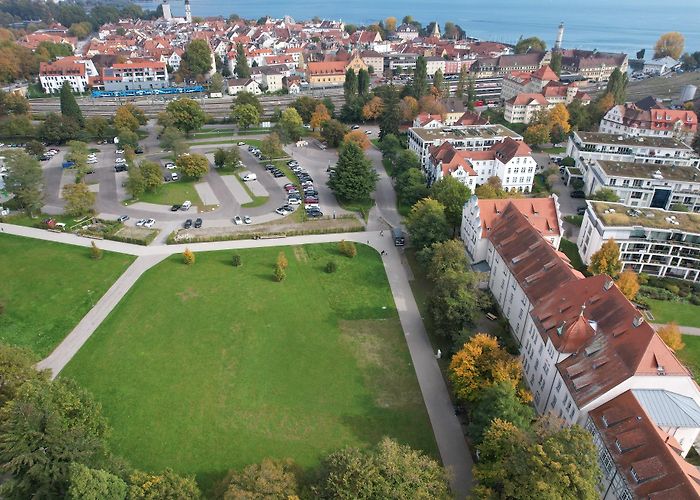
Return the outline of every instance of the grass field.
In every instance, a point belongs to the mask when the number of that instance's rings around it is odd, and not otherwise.
[[[696,381],[700,381],[700,337],[696,336],[685,335],[681,338],[685,344],[685,348],[678,352],[677,354],[681,361],[691,370]]]
[[[700,307],[689,303],[666,301],[650,299],[646,299],[654,316],[654,322],[659,323],[667,323],[673,321],[680,325],[694,327],[700,327]]]
[[[144,193],[137,201],[167,205],[180,204],[186,200],[190,200],[194,206],[204,206],[194,186],[197,181],[175,181],[173,182],[163,183],[156,192]]]
[[[134,259],[130,256],[105,252],[102,260],[96,261],[89,258],[89,249],[2,234],[0,238],[0,301],[4,306],[4,313],[0,315],[0,341],[30,348],[40,357],[48,355],[59,342],[64,338],[121,274]]]
[[[155,471],[169,466],[180,472],[195,473],[206,490],[231,467],[239,468],[267,457],[290,457],[304,467],[316,466],[323,455],[346,445],[371,446],[386,434],[437,456],[436,446],[380,258],[371,248],[359,245],[357,258],[340,257],[334,244],[280,248],[264,248],[240,251],[243,266],[236,268],[230,264],[232,252],[198,253],[195,265],[186,267],[176,255],[146,273],[62,373],[74,378],[91,391],[101,403],[113,427],[112,448],[137,467]],[[279,251],[284,251],[288,260],[287,279],[280,284],[272,280],[273,267]],[[330,259],[338,264],[337,272],[329,275],[323,270]]]
[[[583,264],[582,260],[578,252],[578,248],[576,243],[569,241],[562,237],[559,250],[565,254],[569,259],[573,267],[578,270],[585,275],[588,275],[587,267]]]

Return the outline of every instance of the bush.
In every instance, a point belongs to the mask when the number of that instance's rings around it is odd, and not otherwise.
[[[93,260],[99,260],[102,258],[103,254],[103,250],[97,247],[96,243],[93,241],[91,241],[90,255]]]
[[[665,287],[665,289],[675,295],[679,295],[680,289],[678,286],[671,284],[667,284]]]
[[[232,257],[232,265],[235,267],[239,267],[241,264],[241,256],[238,254],[234,254]]]
[[[675,294],[664,288],[660,288],[644,285],[640,287],[639,294],[644,297],[656,300],[669,301],[676,301],[680,298]]]
[[[333,261],[331,260],[326,264],[325,271],[330,274],[336,272],[337,268],[337,264]]]
[[[279,282],[283,281],[286,277],[286,273],[285,269],[278,264],[275,266],[274,277],[275,281]]]
[[[195,254],[188,248],[187,247],[183,253],[183,262],[188,265],[191,265],[195,263]]]
[[[690,296],[690,303],[694,305],[700,305],[700,296],[695,294],[694,294]],[[1,309],[0,312],[1,314]]]
[[[343,255],[349,258],[354,258],[357,254],[357,250],[354,242],[347,241],[343,239],[338,245],[338,249],[341,255]]]
[[[277,258],[277,266],[283,269],[284,270],[286,270],[288,266],[288,261],[284,252],[285,251],[280,251]]]

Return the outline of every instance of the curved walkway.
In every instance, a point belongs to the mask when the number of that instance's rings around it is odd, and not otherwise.
[[[394,247],[388,230],[384,236],[380,231],[301,236],[275,239],[226,241],[178,245],[163,245],[141,246],[105,240],[100,241],[101,249],[140,256],[136,260],[56,349],[37,366],[52,369],[52,376],[56,377],[118,303],[143,272],[170,255],[180,253],[187,247],[195,252],[336,242],[343,239],[369,245],[378,251],[385,250],[384,265],[421,391],[432,426],[443,464],[449,472],[451,488],[456,497],[461,499],[466,497],[472,486],[472,461],[460,423],[457,418],[411,289],[406,270],[402,263],[400,251]],[[66,233],[54,233],[39,229],[0,223],[0,234],[5,233],[87,247],[93,240]]]

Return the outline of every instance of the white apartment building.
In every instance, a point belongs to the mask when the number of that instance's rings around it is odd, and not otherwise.
[[[262,92],[258,83],[250,78],[246,78],[240,79],[236,78],[232,78],[227,80],[227,94],[234,96],[241,92],[248,92],[252,94],[257,95],[261,94]]]
[[[585,174],[595,160],[604,160],[620,162],[645,163],[656,165],[700,166],[700,157],[687,145],[671,137],[634,137],[596,132],[588,132],[574,131],[569,138],[566,151],[567,155],[575,159],[577,167]]]
[[[613,189],[621,203],[634,207],[648,207],[669,210],[675,205],[684,205],[693,212],[700,212],[700,169],[691,166],[683,167],[642,163],[621,162],[604,160],[595,160],[589,164],[589,168],[584,175],[584,191],[588,196],[603,188]]]
[[[433,146],[430,150],[427,163],[423,168],[429,185],[446,176],[452,176],[469,187],[472,191],[480,184],[486,183],[489,177],[496,176],[500,178],[503,189],[509,191],[526,193],[531,191],[533,180],[537,165],[532,156],[532,150],[523,142],[506,137],[503,141],[495,144],[485,151],[457,150],[451,142],[445,142],[439,146]]]
[[[590,263],[591,257],[607,240],[614,239],[620,248],[620,257],[623,269],[630,269],[638,273],[642,272],[651,275],[678,278],[696,282],[700,281],[700,214],[668,211],[648,208],[633,208],[617,203],[589,201],[578,238],[579,253],[585,265]]]
[[[496,222],[507,206],[511,204],[527,217],[528,222],[539,231],[540,235],[554,247],[558,250],[562,235],[562,221],[557,194],[547,198],[479,199],[476,195],[472,195],[463,208],[460,235],[472,263],[478,263],[484,261],[487,257],[488,238]]]
[[[126,61],[128,62],[115,64],[110,68],[103,68],[102,79],[106,90],[110,91],[125,90],[135,90],[161,88],[169,86],[170,82],[168,73],[166,63],[159,61]]]
[[[457,125],[449,127],[433,127],[429,128],[413,127],[408,129],[408,148],[419,156],[422,166],[426,169],[431,146],[439,146],[446,142],[451,143],[456,150],[484,151],[501,142],[507,137],[517,141],[523,141],[522,136],[499,124],[489,124],[487,125],[473,125],[467,126]]]
[[[73,92],[80,93],[86,92],[91,84],[91,80],[99,75],[91,59],[85,59],[77,56],[62,57],[53,62],[40,63],[39,80],[43,90],[47,93],[58,93],[66,80],[69,83]]]
[[[537,94],[523,93],[511,98],[505,102],[504,115],[504,119],[510,123],[521,123],[528,124],[542,111],[546,111],[554,107],[554,104],[550,103],[542,94]]]

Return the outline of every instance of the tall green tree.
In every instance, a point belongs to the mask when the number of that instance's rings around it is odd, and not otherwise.
[[[246,104],[250,104],[256,107],[260,116],[262,116],[264,112],[262,105],[260,101],[256,95],[247,91],[243,91],[238,93],[235,98],[231,107],[233,109],[237,106]]]
[[[304,123],[309,123],[311,120],[313,114],[319,105],[322,104],[319,100],[309,96],[302,96],[296,99],[295,99],[291,106],[296,110]]]
[[[372,166],[371,161],[365,157],[364,153],[360,147],[353,142],[347,142],[343,147],[340,153],[338,162],[336,166],[336,173],[329,181],[329,186],[340,199],[347,201],[363,201],[368,200],[375,188],[378,177]]]
[[[235,57],[236,64],[234,70],[238,78],[249,78],[251,74],[250,66],[249,66],[246,54],[243,46],[240,42],[236,44],[236,59]]]
[[[448,271],[464,272],[468,271],[469,262],[465,250],[464,245],[460,240],[454,239],[444,241],[436,242],[422,251],[420,257],[423,262],[426,269],[426,274],[431,281],[436,282]]]
[[[387,89],[383,98],[383,107],[379,119],[379,127],[380,129],[379,138],[382,139],[390,134],[398,137],[399,133],[399,125],[401,121],[401,115],[399,95],[398,92],[392,84]]]
[[[303,121],[296,109],[289,107],[283,111],[276,127],[278,134],[283,143],[295,142],[300,139],[304,132]]]
[[[467,69],[466,65],[462,65],[460,69],[459,78],[456,90],[455,96],[459,98],[463,98],[464,96],[467,84]]]
[[[559,76],[561,75],[562,63],[562,53],[559,51],[554,51],[552,54],[550,64],[550,68]]]
[[[610,93],[613,97],[615,104],[623,104],[626,99],[626,91],[628,83],[628,77],[626,73],[622,73],[619,68],[615,68],[611,74],[606,89],[606,93]]]
[[[412,208],[408,216],[406,225],[411,236],[411,240],[414,247],[418,249],[422,249],[435,243],[448,239],[450,232],[450,228],[445,216],[445,206],[433,199],[429,198],[425,198],[417,202]]]
[[[209,162],[205,156],[198,154],[190,154],[190,155],[178,157],[175,163],[185,177],[193,179],[200,179],[208,173],[209,169]]]
[[[106,418],[102,415],[101,408],[86,391],[69,380],[60,379],[55,381],[34,381],[23,384],[15,399],[5,404],[0,411],[0,462],[4,464],[3,470],[11,476],[0,488],[0,492],[4,498],[65,498],[69,485],[69,470],[71,463],[77,462],[92,468],[112,468],[112,461],[105,445],[109,430]]]
[[[128,169],[128,176],[126,184],[126,189],[133,199],[139,199],[146,190],[146,182],[141,170],[138,165],[131,165]]]
[[[358,95],[365,97],[369,95],[370,89],[370,76],[368,71],[364,69],[361,69],[358,74],[357,81],[357,87]]]
[[[442,96],[445,91],[445,83],[443,71],[439,67],[433,77],[433,93],[438,96]]]
[[[142,177],[143,175],[145,189],[149,192],[156,192],[163,182],[160,164],[153,161],[146,160],[141,162],[140,166]]]
[[[532,36],[534,37],[523,38],[521,37],[518,41],[515,46],[515,54],[521,54],[529,52],[534,51],[542,52],[546,50],[546,43],[539,38]]]
[[[467,106],[469,110],[474,110],[475,106],[476,98],[476,94],[475,81],[474,77],[470,76],[467,83]]]
[[[175,127],[187,134],[202,127],[206,119],[206,115],[197,102],[189,98],[180,98],[170,102],[166,107],[166,111]]]
[[[347,127],[337,120],[331,119],[322,125],[321,135],[329,147],[338,147],[342,142],[347,132]]]
[[[212,76],[210,82],[209,89],[210,93],[222,93],[224,89],[224,79],[221,73],[215,72]]]
[[[413,98],[419,99],[428,93],[427,61],[424,56],[420,55],[417,59],[413,82],[411,86]]]
[[[10,153],[5,153],[6,158],[5,162],[8,172],[5,181],[5,187],[9,193],[14,194],[20,208],[26,211],[27,214],[31,215],[40,211],[43,204],[43,176],[41,167],[37,159],[32,157],[24,152],[14,152]]]
[[[28,349],[9,345],[4,343],[0,343],[0,409],[9,401],[13,400],[18,394],[20,389],[25,383],[34,381],[36,382],[48,380],[48,372],[36,370],[35,365],[37,361],[36,356]]]
[[[90,190],[88,185],[82,182],[74,184],[67,184],[63,186],[62,191],[63,198],[66,202],[64,212],[68,215],[75,217],[83,216],[93,212],[96,199],[95,193]]]
[[[504,382],[499,382],[481,390],[472,408],[468,433],[475,444],[481,443],[485,431],[496,418],[512,423],[520,429],[529,429],[535,416],[532,407],[523,403],[511,384]]]
[[[475,273],[448,269],[439,276],[435,283],[434,292],[429,299],[428,310],[433,322],[436,332],[446,338],[454,340],[458,339],[464,328],[471,327],[481,302],[482,295],[478,289],[478,280]]]
[[[200,77],[208,73],[212,68],[211,50],[208,43],[205,40],[197,39],[190,42],[185,49],[183,55],[179,71],[185,78],[193,78]]]
[[[358,78],[356,72],[351,68],[347,68],[345,75],[344,88],[344,92],[346,99],[357,96],[358,92]]]
[[[469,187],[461,183],[455,178],[451,176],[446,176],[431,185],[430,190],[430,196],[442,204],[445,208],[445,216],[448,223],[452,228],[454,234],[461,225],[463,207],[471,195]]]
[[[405,206],[412,206],[420,200],[429,195],[429,190],[427,186],[425,177],[421,170],[416,168],[410,168],[403,171],[396,177],[395,188],[400,203]]]
[[[70,85],[68,81],[64,81],[60,91],[60,103],[61,115],[64,117],[70,118],[74,120],[82,127],[84,124],[84,120],[81,109],[78,105]]]
[[[260,115],[257,108],[252,104],[242,104],[234,107],[231,116],[232,120],[236,122],[240,128],[245,129],[258,125],[260,121]]]

